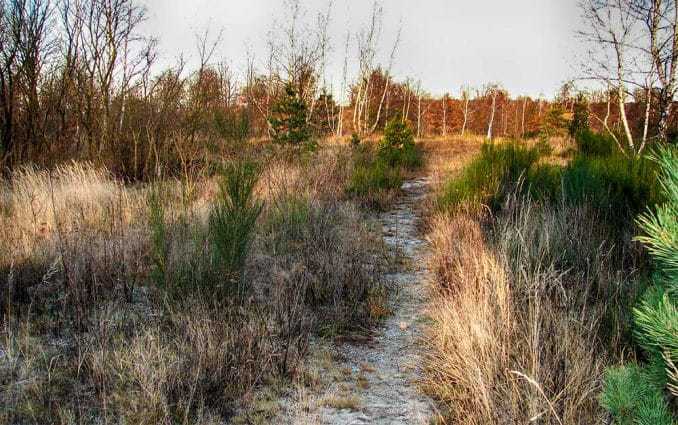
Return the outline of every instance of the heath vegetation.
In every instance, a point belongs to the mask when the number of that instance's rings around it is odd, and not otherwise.
[[[359,31],[347,34],[341,88],[333,87],[326,76],[332,4],[314,16],[300,0],[285,1],[285,15],[267,31],[265,60],[248,59],[246,69],[237,71],[216,54],[223,34],[206,31],[196,36],[194,65],[179,57],[173,66],[161,66],[158,40],[146,34],[147,8],[138,0],[0,0],[0,422],[11,424],[167,423],[171,424],[275,423],[281,402],[294,385],[311,387],[306,361],[318,345],[372,338],[394,307],[399,289],[385,277],[403,253],[387,247],[377,213],[393,210],[407,180],[429,175],[432,189],[426,202],[403,206],[426,218],[420,229],[430,240],[426,265],[433,277],[427,290],[420,389],[436,403],[439,423],[676,424],[678,416],[678,123],[674,106],[678,84],[678,7],[675,1],[582,0],[579,5],[583,27],[576,35],[588,47],[581,81],[564,83],[552,99],[512,94],[496,81],[435,97],[412,78],[396,78],[393,68],[405,27],[388,47],[382,38],[384,7],[377,0]],[[358,396],[347,391],[324,403],[335,409],[369,409]],[[367,393],[371,385],[361,370],[358,386]]]

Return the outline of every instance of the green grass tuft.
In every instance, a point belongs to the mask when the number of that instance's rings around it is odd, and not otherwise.
[[[447,182],[437,200],[438,207],[443,210],[453,209],[461,205],[471,203],[481,203],[489,206],[494,210],[499,209],[507,194],[518,184],[519,180],[527,177],[529,173],[540,157],[539,149],[526,147],[515,143],[500,145],[484,144],[481,149],[480,155],[469,164],[463,171],[460,177]],[[537,177],[546,178],[545,173]]]

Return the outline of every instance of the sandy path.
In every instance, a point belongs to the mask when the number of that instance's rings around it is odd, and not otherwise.
[[[384,229],[384,240],[392,249],[400,251],[403,261],[386,278],[394,283],[395,293],[390,301],[391,315],[380,328],[375,330],[374,337],[365,341],[342,344],[325,348],[329,360],[317,370],[318,378],[326,383],[317,394],[301,391],[286,406],[281,422],[297,424],[305,423],[318,424],[428,424],[434,412],[433,403],[418,390],[416,382],[420,375],[417,342],[421,334],[426,285],[429,278],[425,258],[427,246],[417,227],[420,219],[420,208],[427,193],[429,181],[425,177],[406,182],[403,186],[403,194],[393,208],[379,217]]]

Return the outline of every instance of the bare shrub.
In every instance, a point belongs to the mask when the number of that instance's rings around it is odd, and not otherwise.
[[[274,306],[289,309],[296,305],[303,305],[313,312],[313,316],[326,331],[334,333],[359,325],[367,325],[371,319],[369,305],[370,297],[377,292],[381,284],[376,273],[385,260],[381,243],[364,223],[360,212],[348,204],[322,203],[304,198],[294,197],[278,200],[267,214],[264,232],[257,242],[259,246],[251,270],[253,283],[263,299],[272,299]],[[268,283],[270,270],[284,270],[284,273],[277,273],[276,284],[284,286],[271,287]]]
[[[202,423],[201,417],[207,412],[225,417],[231,414],[239,397],[276,372],[271,366],[276,348],[269,337],[264,317],[230,310],[216,310],[199,301],[186,306],[188,310],[176,309],[168,316],[167,321],[136,329],[131,337],[124,336],[121,324],[112,317],[103,318],[91,341],[92,353],[85,361],[102,406],[107,406],[111,419],[122,419],[136,423],[152,420],[156,422],[172,422],[173,418],[180,418]]]

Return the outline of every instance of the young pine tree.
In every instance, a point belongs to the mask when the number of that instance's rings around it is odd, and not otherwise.
[[[654,283],[644,296],[640,304],[633,310],[634,322],[634,335],[638,344],[643,350],[647,361],[642,365],[632,364],[610,369],[606,372],[605,383],[600,402],[609,412],[616,425],[672,425],[678,423],[678,419],[668,401],[678,396],[678,187],[678,151],[674,148],[665,148],[654,158],[662,168],[660,181],[666,197],[666,203],[640,216],[637,222],[646,235],[636,238],[646,245],[656,267]]]
[[[573,111],[573,117],[568,129],[570,136],[575,137],[585,131],[589,130],[589,107],[587,99],[583,94],[579,94],[575,101]]]
[[[307,115],[308,109],[306,103],[300,98],[291,84],[287,84],[284,95],[272,106],[272,112],[269,118],[269,122],[273,131],[273,138],[274,142],[284,145],[301,146],[309,143],[311,139],[311,129],[307,121]]]
[[[566,118],[564,117],[566,112],[560,105],[553,105],[547,112],[544,118],[540,131],[542,138],[546,138],[554,136],[561,136],[565,134],[568,129],[568,124]]]
[[[403,166],[407,168],[415,168],[419,166],[421,162],[420,155],[416,148],[414,137],[412,131],[408,126],[397,119],[393,119],[387,123],[384,132],[384,136],[379,145],[379,158],[387,163],[391,166]]]

